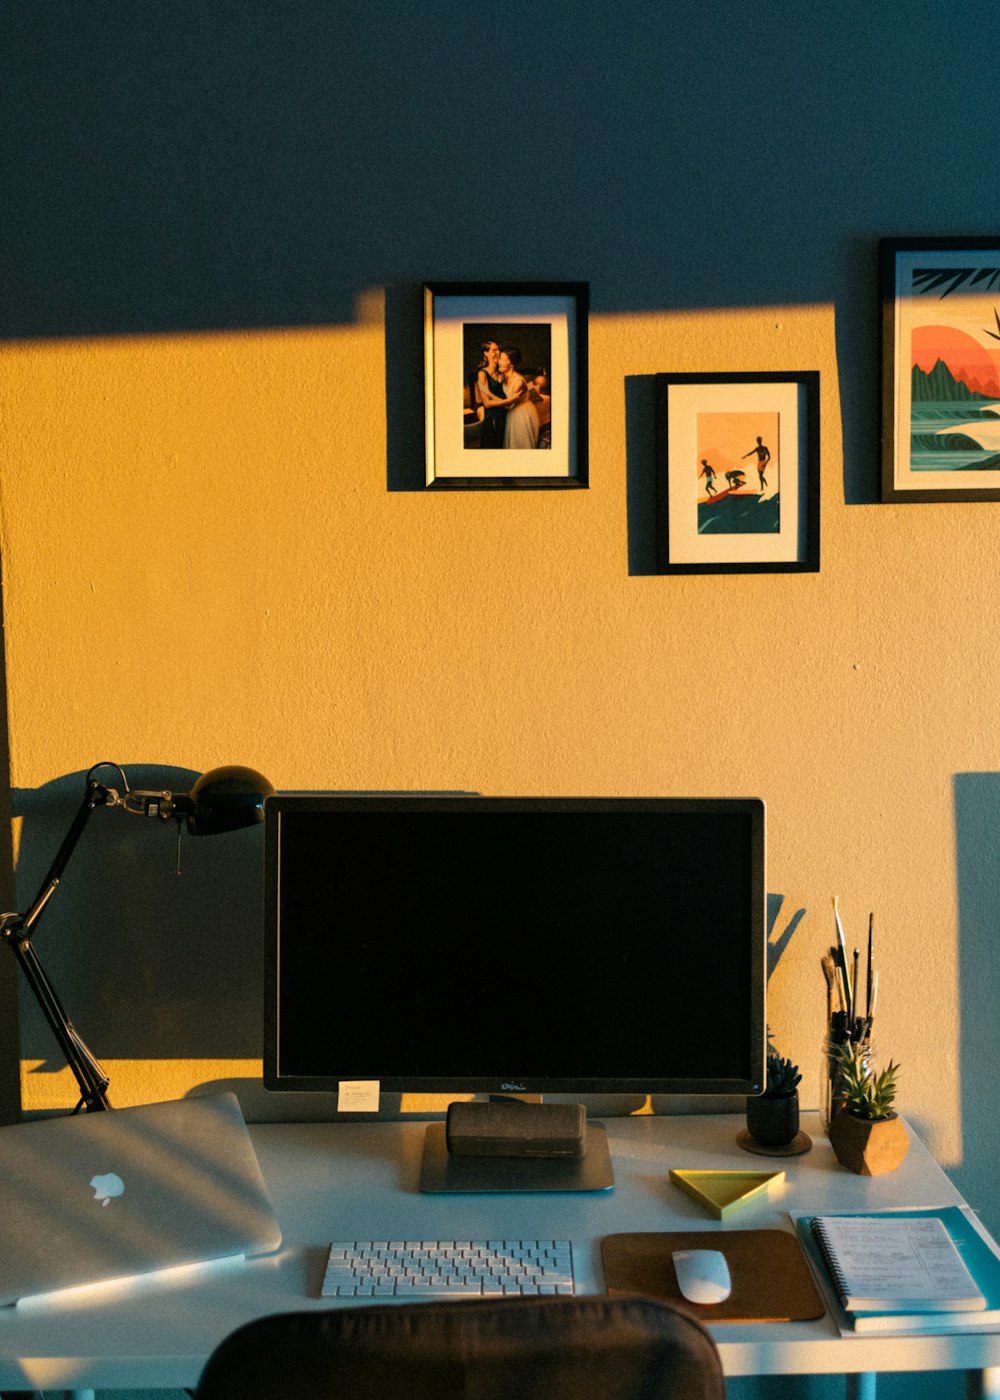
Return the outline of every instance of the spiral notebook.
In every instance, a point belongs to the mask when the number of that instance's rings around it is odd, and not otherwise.
[[[984,1310],[987,1302],[941,1220],[935,1217],[828,1216],[812,1218],[809,1225],[844,1310],[851,1312],[890,1310],[921,1312]]]

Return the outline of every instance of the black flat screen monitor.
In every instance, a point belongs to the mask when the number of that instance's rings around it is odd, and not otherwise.
[[[458,796],[338,796],[311,794],[270,797],[265,814],[266,919],[265,1082],[270,1089],[337,1091],[343,1081],[377,1081],[384,1092],[461,1095],[754,1094],[762,1088],[765,1050],[765,947],[764,804],[756,799],[489,798]]]

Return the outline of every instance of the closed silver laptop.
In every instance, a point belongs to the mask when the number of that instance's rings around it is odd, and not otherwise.
[[[282,1238],[237,1098],[228,1092],[144,1106],[34,1121],[0,1129],[0,1304],[71,1287],[146,1274],[174,1267],[278,1249]]]

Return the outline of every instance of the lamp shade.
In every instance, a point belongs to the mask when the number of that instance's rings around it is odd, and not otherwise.
[[[241,766],[231,765],[209,770],[196,781],[187,795],[189,806],[184,819],[188,831],[195,835],[220,834],[261,823],[264,819],[264,800],[275,791],[269,781],[256,770]]]

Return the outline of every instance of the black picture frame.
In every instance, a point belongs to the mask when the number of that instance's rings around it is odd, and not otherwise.
[[[431,282],[423,285],[426,489],[554,489],[588,487],[588,283],[580,282],[495,283],[489,282]],[[490,369],[482,345],[495,345],[497,357],[509,350],[508,378],[480,378],[479,371]],[[505,390],[520,380],[526,386],[515,394]]]
[[[879,241],[881,501],[896,503],[1000,501],[1000,235],[995,237],[887,238]]]
[[[664,373],[656,374],[657,568],[663,574],[817,572],[820,566],[820,372],[811,371]]]

